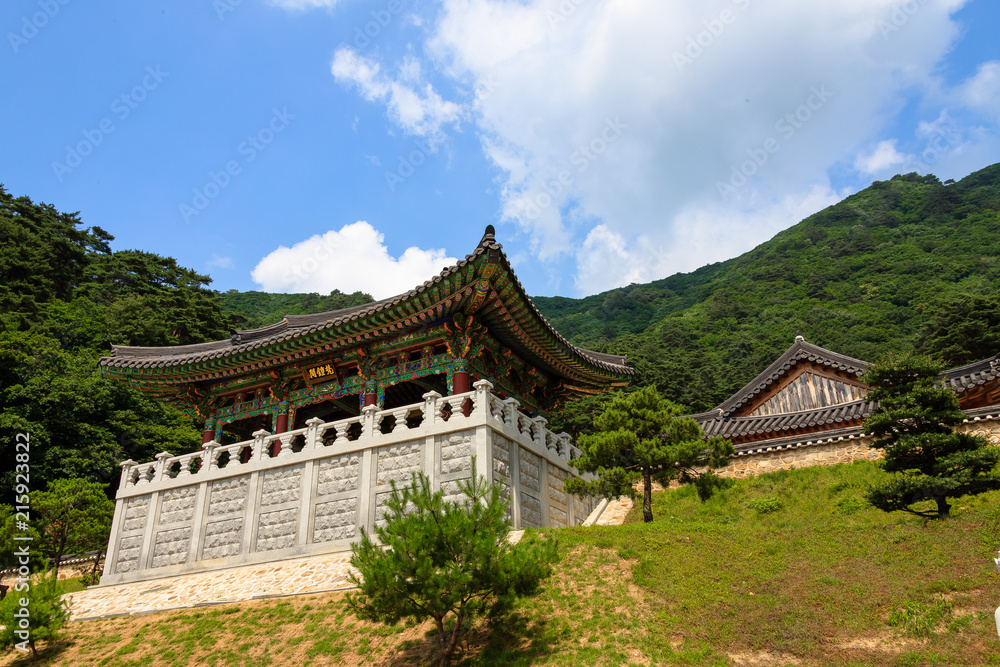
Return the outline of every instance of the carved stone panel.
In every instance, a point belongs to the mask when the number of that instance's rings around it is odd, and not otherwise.
[[[197,494],[198,485],[193,485],[169,490],[164,492],[161,497],[159,524],[161,525],[192,521]]]
[[[243,518],[238,518],[225,520],[208,523],[206,527],[202,559],[212,559],[238,555],[240,552],[243,533]]]
[[[121,538],[119,544],[119,549],[115,566],[115,573],[121,573],[128,572],[137,569],[140,554],[143,540],[143,536],[140,534]]]
[[[300,497],[300,493],[302,466],[296,466],[267,471],[262,476],[261,507],[265,507],[298,501]]]
[[[404,486],[410,484],[412,472],[422,472],[423,458],[423,441],[411,443],[407,443],[389,447],[382,447],[377,450],[377,479],[376,484],[380,486],[390,484],[393,480]]]
[[[435,440],[441,451],[440,470],[441,475],[457,475],[463,477],[471,476],[471,463],[473,451],[473,443],[474,431],[468,430],[450,434],[436,436]]]
[[[357,536],[358,514],[358,497],[351,497],[317,504],[315,510],[313,541],[315,543],[352,539]]]
[[[168,530],[157,531],[154,543],[152,564],[152,568],[181,564],[186,561],[191,538],[192,528],[187,527]]]
[[[317,488],[316,494],[318,497],[358,490],[359,486],[360,467],[362,458],[360,453],[353,453],[322,460],[319,465]]]
[[[209,509],[209,516],[218,516],[235,513],[242,512],[246,506],[249,480],[247,476],[211,482]]]
[[[255,551],[259,552],[285,548],[295,545],[298,520],[298,508],[260,514],[259,520]]]
[[[151,495],[144,495],[130,498],[127,501],[122,527],[123,532],[143,531],[145,527]]]

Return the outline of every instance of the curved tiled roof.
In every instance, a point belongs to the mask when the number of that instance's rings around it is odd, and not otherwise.
[[[972,363],[968,365],[945,371],[944,376],[945,385],[951,388],[954,392],[959,393],[973,389],[1000,378],[1000,354],[991,358]]]
[[[779,382],[792,368],[802,361],[806,361],[826,367],[830,369],[859,375],[867,368],[868,362],[843,355],[806,342],[801,335],[797,335],[794,344],[780,357],[766,369],[735,394],[717,407],[715,411],[721,411],[721,416],[729,416],[753,400],[761,394],[767,392],[775,382]]]
[[[769,415],[759,415],[731,418],[725,418],[717,411],[693,416],[703,428],[706,436],[719,436],[731,439],[771,437],[779,437],[784,433],[799,431],[804,429],[827,430],[855,425],[870,415],[875,408],[875,404],[869,401],[861,400],[848,403],[797,412]]]
[[[510,266],[500,244],[495,242],[493,226],[489,226],[475,251],[453,265],[442,270],[438,275],[409,291],[397,296],[363,305],[329,312],[306,315],[288,315],[280,322],[253,330],[239,331],[232,339],[192,345],[153,347],[112,346],[112,354],[99,360],[102,367],[135,368],[164,368],[226,357],[261,348],[362,319],[414,298],[461,270],[488,251],[496,251],[521,296],[529,303],[534,314],[551,334],[574,355],[603,370],[631,376],[635,372],[625,364],[625,357],[595,352],[574,346],[558,333],[530,300]]]

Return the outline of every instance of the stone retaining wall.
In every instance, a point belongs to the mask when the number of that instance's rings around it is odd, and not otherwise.
[[[204,451],[177,456],[159,455],[157,463],[124,463],[101,586],[349,550],[362,526],[369,532],[384,522],[385,506],[393,485],[408,485],[413,472],[423,472],[451,501],[461,498],[459,483],[471,477],[473,456],[477,462],[477,473],[503,485],[514,528],[579,525],[593,509],[593,500],[568,502],[561,480],[579,475],[570,462],[579,453],[566,435],[549,432],[543,419],[524,416],[513,399],[502,400],[490,393],[490,382],[479,381],[474,392],[446,397],[430,391],[423,405],[379,411],[371,405],[361,417],[330,423],[311,419],[307,428],[277,435],[257,432],[253,441],[224,446],[209,442]],[[406,415],[422,414],[420,425],[408,425]],[[472,403],[468,416],[462,413],[467,401]],[[291,444],[305,440],[298,452]]]
[[[881,460],[882,454],[881,450],[870,449],[869,440],[861,435],[860,429],[846,429],[838,432],[818,433],[815,440],[804,443],[787,442],[780,440],[755,443],[754,449],[770,449],[770,451],[738,453],[727,466],[716,471],[722,477],[739,479],[782,470],[787,470],[822,465],[830,465],[865,460]],[[1000,419],[994,416],[982,418],[970,417],[959,430],[985,437],[995,446],[1000,446]]]

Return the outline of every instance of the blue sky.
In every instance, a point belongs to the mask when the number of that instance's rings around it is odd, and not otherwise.
[[[211,275],[216,289],[323,292],[365,290],[380,298],[407,290],[474,248],[487,224],[492,224],[530,294],[580,296],[634,282],[644,282],[738,255],[802,218],[879,179],[914,170],[956,179],[999,160],[1000,150],[1000,5],[988,0],[850,0],[823,4],[783,0],[438,0],[223,0],[84,3],[80,0],[8,0],[1,9],[4,149],[0,154],[0,180],[10,192],[80,213],[86,225],[99,225],[116,236],[115,249],[136,248],[176,257],[182,264]]]

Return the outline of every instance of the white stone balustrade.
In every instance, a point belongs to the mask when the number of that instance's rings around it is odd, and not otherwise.
[[[480,379],[470,392],[450,396],[428,391],[420,403],[384,410],[367,405],[360,416],[331,422],[311,417],[303,428],[277,434],[258,429],[251,440],[225,445],[210,440],[201,451],[175,455],[162,451],[153,462],[124,461],[102,585],[302,556],[348,550],[362,527],[371,532],[381,519],[392,482],[407,484],[413,472],[422,472],[450,498],[455,495],[458,481],[469,477],[474,456],[478,474],[505,486],[513,527],[575,525],[584,521],[594,502],[571,497],[563,491],[562,480],[580,475],[569,462],[579,454],[567,435],[551,433],[545,419],[522,414],[518,400],[494,396],[490,382]]]

